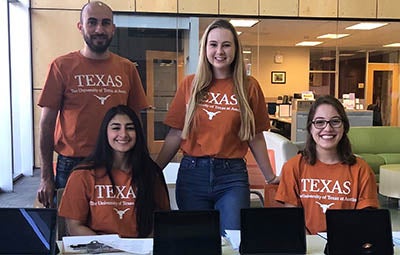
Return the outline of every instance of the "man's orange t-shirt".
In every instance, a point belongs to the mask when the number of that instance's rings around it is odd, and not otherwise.
[[[135,209],[136,194],[135,193],[136,189],[130,185],[132,185],[131,175],[123,171],[113,169],[112,174],[116,186],[115,193],[112,187],[111,181],[106,174],[105,169],[97,170],[76,170],[71,173],[64,191],[59,210],[59,215],[63,217],[86,222],[87,226],[98,234],[118,234],[122,237],[138,237]],[[157,210],[169,210],[170,206],[167,192],[160,179],[155,184],[155,190],[154,194],[156,195]]]
[[[305,214],[306,227],[311,234],[315,234],[318,232],[326,232],[326,227],[325,212],[329,209],[362,209],[367,207],[378,208],[379,204],[377,196],[377,188],[374,174],[369,166],[364,160],[357,158],[357,163],[351,166],[342,163],[332,164],[326,164],[317,160],[316,165],[310,165],[298,154],[283,165],[279,187],[276,194],[275,199],[295,206],[304,208]]]
[[[185,155],[197,157],[207,156],[219,158],[243,158],[248,150],[248,141],[241,141],[238,135],[241,123],[239,105],[234,90],[233,80],[230,78],[226,79],[216,79],[212,80],[209,90],[203,102],[197,106],[194,118],[194,126],[186,139],[182,140],[181,147]],[[182,130],[184,126],[184,122],[187,106],[191,93],[194,75],[190,75],[185,78],[178,89],[170,107],[164,123],[169,126],[176,129]],[[248,101],[253,112],[255,120],[255,132],[259,133],[269,128],[269,121],[264,96],[258,82],[252,77],[248,77]]]
[[[55,151],[65,156],[78,157],[84,157],[88,156],[95,146],[96,141],[101,122],[106,112],[112,107],[120,104],[127,105],[137,113],[148,106],[143,87],[138,73],[136,68],[132,62],[115,54],[111,53],[109,58],[104,60],[95,60],[87,58],[81,55],[79,50],[57,58],[51,63],[43,90],[39,99],[38,105],[41,107],[48,107],[52,109],[59,110],[59,115],[57,119],[54,137],[55,141]]]

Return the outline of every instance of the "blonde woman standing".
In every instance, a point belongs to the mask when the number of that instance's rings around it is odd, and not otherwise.
[[[184,156],[180,164],[176,186],[176,196],[179,209],[184,210],[198,210],[215,209],[220,211],[222,233],[227,229],[240,229],[240,209],[250,207],[250,194],[247,171],[244,156],[250,148],[268,183],[278,183],[279,179],[272,171],[267,152],[264,138],[262,132],[268,128],[269,122],[263,93],[257,81],[252,77],[246,75],[241,46],[235,29],[227,20],[215,20],[206,30],[202,38],[199,61],[196,74],[185,77],[177,91],[164,122],[169,126],[170,130],[165,139],[164,145],[156,161],[163,169],[180,148],[183,152]]]

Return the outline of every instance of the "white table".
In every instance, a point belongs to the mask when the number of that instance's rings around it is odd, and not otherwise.
[[[323,238],[317,235],[308,235],[306,236],[307,246],[307,255],[324,255],[324,250],[326,242],[327,241]],[[233,250],[232,247],[228,246],[222,246],[222,255],[239,255],[239,253],[237,250]],[[395,246],[394,253],[396,255],[400,255],[400,247]],[[133,253],[123,252],[122,252],[111,253],[114,255],[124,255],[131,254]],[[60,248],[61,253],[60,251],[59,255],[65,254],[66,253],[62,253],[62,241],[58,241],[57,243]]]
[[[326,242],[323,238],[317,235],[308,235],[306,236],[307,248],[307,254],[316,255],[324,255],[324,250]],[[239,255],[239,253],[237,250],[233,250],[230,246],[223,246],[222,249],[222,255]]]
[[[325,240],[319,236],[315,235],[307,235],[307,254],[318,255],[324,255],[323,251],[325,246]],[[236,250],[233,250],[232,247],[228,246],[222,246],[222,255],[237,255],[240,253]],[[111,254],[115,255],[124,255],[131,254],[133,253],[123,252],[114,252]],[[69,254],[67,253],[63,253],[62,250],[62,241],[58,241],[57,243],[60,248],[60,255],[63,254]]]
[[[399,186],[400,178],[400,164],[388,164],[386,165],[382,165],[380,166],[379,183],[379,193],[387,197],[396,198],[398,201],[398,205],[400,209],[400,190]]]

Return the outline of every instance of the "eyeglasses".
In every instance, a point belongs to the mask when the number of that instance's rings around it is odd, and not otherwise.
[[[341,118],[336,117],[329,120],[321,119],[317,119],[313,121],[312,122],[315,128],[319,129],[323,129],[327,126],[328,122],[332,128],[339,128],[342,126],[343,122]]]

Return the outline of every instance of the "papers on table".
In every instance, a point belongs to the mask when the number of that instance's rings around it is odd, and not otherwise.
[[[146,255],[152,253],[153,245],[153,238],[121,238],[116,234],[114,235],[104,235],[82,236],[71,236],[63,237],[63,245],[64,253],[80,253],[80,250],[74,250],[70,245],[86,244],[90,242],[95,240],[99,242],[107,245],[113,248],[123,251],[135,254]]]

